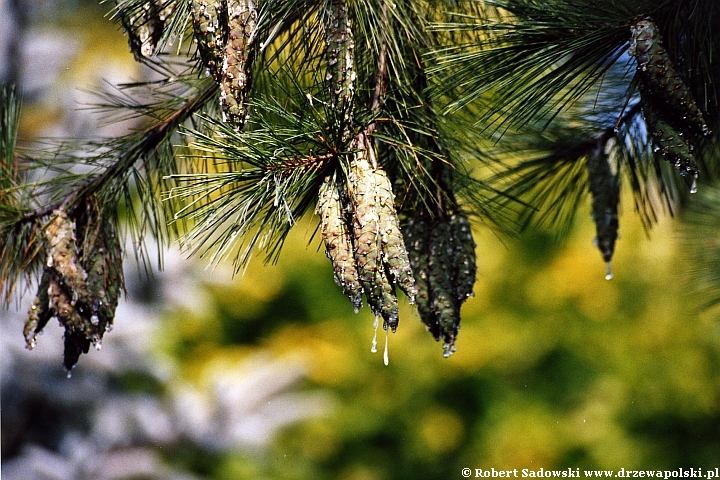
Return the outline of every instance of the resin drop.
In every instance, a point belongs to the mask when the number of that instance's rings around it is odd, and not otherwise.
[[[377,331],[379,323],[379,317],[375,315],[375,318],[373,326],[374,330],[374,334],[371,346],[371,353],[376,353],[377,351]]]
[[[389,329],[386,328],[385,331],[386,332],[385,339],[385,343],[383,359],[385,365],[388,366],[389,364],[388,344],[389,334]]]

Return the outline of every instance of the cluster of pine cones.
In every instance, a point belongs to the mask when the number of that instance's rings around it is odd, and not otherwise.
[[[460,321],[460,309],[463,302],[473,295],[473,287],[476,277],[475,243],[472,236],[470,221],[457,205],[452,212],[447,212],[441,217],[434,218],[425,210],[421,209],[408,220],[405,232],[408,245],[410,262],[416,279],[416,304],[420,317],[436,340],[443,339],[444,356],[448,358],[455,350],[455,343]]]
[[[421,318],[436,339],[444,339],[445,356],[452,354],[458,329],[460,305],[471,295],[475,276],[475,247],[467,218],[457,206],[436,215],[424,210],[408,220],[404,237],[413,240],[407,249],[396,207],[391,182],[375,157],[375,151],[370,139],[372,129],[353,126],[355,81],[353,31],[345,0],[328,0],[322,9],[327,65],[326,81],[335,122],[345,149],[349,152],[345,169],[334,153],[335,165],[323,170],[330,171],[320,189],[316,212],[321,216],[320,230],[327,254],[333,265],[335,279],[357,311],[361,307],[363,294],[376,318],[383,318],[384,328],[395,331],[398,324],[398,301],[394,287],[403,291],[411,303],[416,302]],[[257,13],[252,0],[189,0],[194,36],[199,56],[206,71],[220,86],[220,99],[225,120],[241,130],[246,120],[250,70],[257,27]],[[148,57],[154,53],[168,18],[176,11],[172,7],[177,0],[152,0],[134,14],[124,12],[123,23],[130,37],[130,46],[137,58]]]
[[[398,322],[398,302],[395,293],[396,285],[406,294],[410,303],[415,303],[420,317],[436,340],[443,339],[444,356],[450,356],[455,350],[455,341],[459,326],[461,304],[472,295],[476,274],[475,244],[468,219],[459,207],[441,217],[431,215],[426,209],[420,209],[410,216],[401,230],[390,181],[384,171],[373,162],[373,151],[365,136],[359,135],[360,140],[347,177],[347,183],[338,179],[338,175],[330,175],[325,178],[320,190],[317,212],[321,219],[321,235],[333,267],[335,280],[357,310],[361,307],[363,292],[373,313],[384,320],[384,328],[396,329]]]
[[[91,344],[99,349],[104,333],[111,329],[123,282],[120,247],[114,228],[108,222],[100,220],[96,215],[84,218],[81,227],[62,210],[58,209],[51,214],[49,222],[44,229],[44,244],[46,260],[35,300],[32,305],[24,329],[27,347],[33,349],[39,333],[54,316],[65,329],[64,342],[64,366],[69,370],[75,365],[82,353],[87,353]]]
[[[190,0],[190,10],[192,18],[193,31],[198,53],[208,74],[217,82],[221,90],[220,99],[225,120],[240,130],[247,119],[247,105],[246,98],[250,83],[250,68],[252,53],[251,44],[253,40],[257,22],[257,12],[253,0]],[[177,0],[153,0],[142,4],[138,10],[121,12],[121,21],[129,37],[130,48],[137,59],[147,58],[155,54],[167,22],[176,11],[175,4]]]
[[[642,17],[635,20],[631,26],[631,38],[628,53],[636,58],[642,108],[648,130],[652,136],[653,148],[675,167],[691,186],[691,192],[695,191],[695,181],[698,175],[698,166],[692,154],[693,148],[692,135],[706,135],[710,133],[703,116],[694,99],[690,90],[676,71],[662,43],[657,24],[649,17]],[[610,263],[618,233],[618,214],[619,192],[618,168],[611,154],[613,146],[611,140],[598,142],[588,159],[588,171],[589,185],[592,198],[592,216],[597,230],[596,243],[607,264],[607,279],[612,278]]]
[[[335,279],[358,311],[361,305],[363,291],[374,314],[384,319],[384,328],[396,329],[398,321],[398,302],[394,292],[394,284],[398,284],[412,304],[416,296],[415,283],[395,208],[395,199],[390,182],[385,172],[375,163],[373,147],[363,133],[356,137],[356,150],[350,164],[347,182],[339,181],[336,175],[328,175],[320,189],[317,212],[321,219],[321,235],[326,247],[326,252],[333,265]]]
[[[706,135],[710,133],[702,114],[695,101],[690,90],[676,71],[666,51],[663,47],[657,25],[650,17],[644,17],[637,20],[631,27],[631,39],[629,54],[636,57],[640,81],[641,101],[646,122],[653,137],[654,148],[676,167],[683,176],[689,177],[691,184],[698,177],[698,167],[692,155],[693,147],[689,137],[694,134]]]

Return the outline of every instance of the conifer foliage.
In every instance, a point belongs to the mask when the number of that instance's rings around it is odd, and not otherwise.
[[[501,230],[543,223],[561,231],[589,193],[598,246],[608,267],[618,238],[621,185],[627,185],[637,211],[648,227],[662,208],[674,212],[698,184],[716,181],[711,132],[718,129],[718,38],[712,34],[720,16],[713,0],[598,2],[587,0],[388,1],[371,0],[116,0],[113,17],[125,31],[133,56],[163,78],[119,87],[117,94],[105,96],[100,107],[120,118],[144,119],[140,128],[121,137],[57,145],[51,152],[15,148],[19,103],[11,88],[3,89],[2,181],[0,217],[0,276],[6,303],[23,281],[39,285],[25,331],[28,345],[53,316],[65,329],[67,369],[111,327],[122,284],[120,215],[140,259],[144,259],[143,240],[150,233],[164,244],[174,234],[188,252],[210,257],[210,263],[230,259],[238,272],[258,250],[275,260],[289,231],[302,216],[313,214],[336,281],[356,311],[365,303],[387,330],[399,328],[400,291],[417,308],[420,318],[447,356],[455,352],[462,304],[472,295],[477,263],[471,221],[478,218]]]
[[[582,199],[590,193],[592,218],[596,225],[596,244],[608,266],[606,278],[613,278],[609,267],[620,227],[618,213],[621,196],[630,194],[646,228],[652,225],[661,209],[671,213],[692,200],[699,183],[711,184],[717,177],[715,147],[708,139],[717,127],[719,99],[716,86],[720,69],[713,53],[719,42],[712,32],[720,14],[711,1],[672,2],[668,1],[593,2],[585,0],[557,0],[546,2],[527,0],[488,0],[474,18],[451,13],[433,27],[455,41],[433,48],[431,54],[434,99],[444,102],[444,112],[473,112],[476,124],[495,137],[494,153],[504,162],[491,179],[505,197],[504,203],[514,210],[520,226],[539,225],[565,231]],[[519,199],[527,206],[511,205]],[[626,194],[620,187],[621,183],[629,187]]]
[[[211,256],[211,263],[230,257],[239,271],[257,250],[265,250],[268,260],[275,259],[288,232],[301,216],[314,211],[319,218],[319,240],[323,243],[337,282],[356,310],[365,303],[387,331],[398,329],[400,291],[413,303],[419,290],[404,231],[415,205],[429,212],[423,239],[435,228],[429,219],[438,212],[451,230],[442,234],[442,250],[451,249],[450,257],[424,239],[413,251],[449,262],[433,266],[452,270],[424,295],[437,304],[429,307],[443,321],[423,317],[435,339],[445,338],[446,355],[453,352],[461,302],[471,293],[475,272],[474,245],[468,219],[455,205],[448,211],[438,200],[459,196],[462,184],[445,181],[461,161],[441,144],[444,133],[430,102],[422,52],[435,41],[425,24],[439,12],[432,2],[388,2],[384,0],[251,1],[247,0],[117,0],[113,16],[123,28],[135,58],[166,77],[159,81],[122,86],[118,95],[107,96],[100,107],[120,117],[146,117],[146,126],[121,138],[60,147],[60,160],[50,170],[50,181],[34,182],[14,170],[3,192],[2,235],[9,240],[3,250],[2,277],[7,301],[21,279],[39,284],[25,330],[29,348],[51,318],[56,318],[65,330],[65,366],[69,369],[111,327],[122,283],[122,236],[118,235],[117,218],[121,211],[137,246],[148,232],[162,241],[173,231],[188,252]],[[41,152],[31,150],[21,153],[38,172],[49,166]],[[482,194],[467,197],[482,212]],[[95,143],[107,146],[88,156]],[[75,173],[76,163],[93,167]],[[430,171],[444,171],[442,181]]]

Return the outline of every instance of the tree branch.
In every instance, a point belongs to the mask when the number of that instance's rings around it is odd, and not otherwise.
[[[35,210],[27,212],[17,223],[30,222],[47,215],[59,208],[65,208],[76,203],[82,198],[92,195],[97,192],[110,180],[120,173],[128,169],[137,161],[148,153],[157,149],[161,142],[180,125],[195,113],[216,94],[217,84],[210,83],[191,98],[182,106],[164,118],[139,133],[131,133],[128,137],[140,135],[141,139],[136,145],[119,155],[118,159],[109,166],[100,174],[84,181],[70,192],[65,198]]]

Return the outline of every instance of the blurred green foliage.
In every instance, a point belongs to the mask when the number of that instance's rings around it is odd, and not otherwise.
[[[254,263],[244,276],[225,286],[207,285],[210,302],[202,307],[203,317],[168,311],[162,349],[178,360],[189,378],[199,379],[222,363],[221,356],[240,358],[264,349],[282,357],[301,358],[308,367],[307,389],[329,391],[340,401],[328,415],[285,429],[267,453],[228,452],[216,459],[208,474],[217,479],[265,478],[270,479],[425,479],[460,478],[461,468],[492,468],[669,469],[681,467],[714,468],[720,455],[720,329],[712,318],[694,313],[682,282],[683,258],[679,256],[674,222],[662,221],[648,240],[640,224],[628,216],[623,217],[615,280],[605,281],[602,259],[592,246],[593,228],[589,216],[579,222],[565,245],[557,244],[549,232],[534,232],[504,244],[487,231],[477,230],[480,271],[475,296],[465,306],[457,354],[445,360],[409,305],[403,304],[399,332],[390,335],[390,366],[384,367],[380,353],[370,354],[373,318],[365,307],[357,316],[333,281],[329,263],[300,232],[288,242],[277,267]]]

